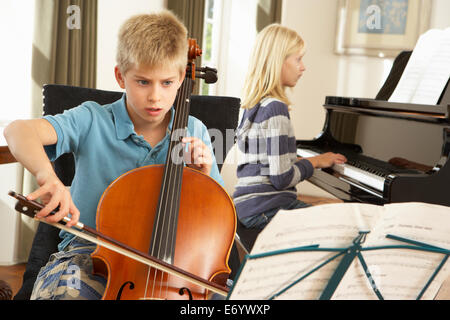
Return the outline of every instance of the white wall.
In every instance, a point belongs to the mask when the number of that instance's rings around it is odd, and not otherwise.
[[[26,4],[12,0],[2,0],[0,4],[0,35],[3,45],[0,55],[0,68],[3,74],[0,80],[0,88],[2,88],[2,104],[0,108],[0,145],[7,144],[3,138],[3,127],[16,118],[30,118],[31,79],[32,31],[34,11],[34,0]],[[0,165],[0,265],[14,264],[22,260],[20,245],[21,216],[14,211],[14,199],[8,196],[8,191],[13,190],[21,192],[21,175],[16,175],[21,169],[20,165],[14,163]]]
[[[450,20],[449,16],[450,12],[450,1],[446,0],[432,0],[432,8],[430,26],[431,28],[435,28],[444,29],[448,27],[450,27]]]
[[[97,53],[97,89],[122,91],[117,84],[114,75],[114,68],[116,64],[115,56],[116,50],[118,32],[120,27],[124,21],[133,15],[138,14],[159,11],[166,7],[166,0],[160,0],[98,0],[98,12]]]
[[[381,86],[383,81],[384,59],[359,56],[341,56],[334,54],[336,16],[338,1],[320,0],[313,1],[303,0],[283,0],[282,24],[296,30],[302,37],[306,44],[306,53],[304,60],[306,71],[290,95],[293,105],[292,120],[295,125],[296,136],[300,139],[311,139],[321,132],[325,117],[325,112],[322,106],[326,95],[336,95],[362,97],[374,97]]]

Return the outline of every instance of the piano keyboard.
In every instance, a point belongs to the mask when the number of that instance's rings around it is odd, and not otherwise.
[[[332,169],[346,177],[340,177],[338,178],[348,183],[353,184],[353,181],[348,180],[344,178],[348,177],[362,183],[375,189],[376,190],[383,192],[384,186],[385,178],[379,175],[372,173],[366,171],[351,165],[347,164],[334,164]],[[308,149],[297,148],[297,155],[300,157],[311,157],[319,155],[319,153]]]

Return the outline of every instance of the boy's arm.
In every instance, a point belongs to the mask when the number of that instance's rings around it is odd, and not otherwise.
[[[34,120],[18,120],[13,122],[6,127],[4,131],[4,135],[9,147],[10,151],[19,162],[35,176],[39,171],[48,170],[53,171],[51,163],[46,154],[43,147],[45,145],[55,144],[57,140],[56,132],[55,131],[49,122],[43,119],[36,119]]]
[[[46,119],[35,119],[31,120],[18,120],[11,123],[4,131],[4,135],[11,152],[20,163],[35,176],[40,188],[26,196],[30,200],[34,200],[49,193],[51,196],[50,200],[46,205],[36,216],[40,218],[46,217],[47,222],[56,222],[60,220],[69,213],[72,215],[71,221],[67,224],[69,228],[78,222],[79,216],[79,212],[73,203],[69,192],[55,174],[51,163],[44,149],[44,145],[51,145],[57,143],[57,135],[52,125]],[[51,211],[55,209],[59,205],[59,210],[54,216],[48,216]]]

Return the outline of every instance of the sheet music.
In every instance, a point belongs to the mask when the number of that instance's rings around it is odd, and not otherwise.
[[[316,252],[302,252],[286,255],[280,255],[261,259],[249,260],[239,278],[242,279],[234,289],[230,298],[232,300],[267,300],[281,290],[295,281],[323,261],[327,260],[332,256],[330,253]],[[334,262],[329,264],[302,281],[282,295],[277,299],[317,299],[323,290],[340,260]]]
[[[342,280],[332,299],[341,300],[370,299],[374,300],[378,299],[372,288],[375,283],[385,300],[413,300],[417,298],[422,289],[428,281],[436,268],[443,259],[443,255],[419,251],[394,249],[388,250],[384,250],[374,251],[364,251],[363,254],[364,259],[367,264],[371,277],[368,278],[358,259],[355,259]],[[439,289],[440,285],[449,275],[448,268],[448,262],[446,265],[439,273],[436,279],[434,280],[421,299],[433,299]]]
[[[259,235],[252,250],[253,254],[317,244],[321,247],[347,247],[361,230],[370,230],[379,218],[382,211],[376,205],[346,204],[330,204],[304,209],[285,211],[280,211],[266,228]],[[312,269],[336,254],[332,252],[300,252],[278,255],[261,259],[248,260],[238,282],[229,299],[267,299]],[[339,258],[315,272],[279,297],[279,299],[318,299],[340,260]]]
[[[375,251],[364,251],[363,256],[373,276],[374,281],[385,299],[416,299],[418,295],[444,257],[443,254],[403,249],[384,249]],[[442,206],[436,206],[423,203],[413,203],[409,204],[391,204],[385,206],[385,213],[377,225],[367,237],[364,247],[370,247],[392,245],[409,245],[395,240],[387,239],[385,235],[390,234],[444,248],[450,249],[450,225],[448,224],[450,208]],[[352,266],[344,277],[338,289],[333,296],[334,299],[377,299],[372,289],[371,284],[360,264],[359,261],[354,261]],[[439,290],[440,286],[450,274],[449,263],[448,261],[425,293],[422,299],[433,299]]]
[[[450,27],[444,30],[432,29],[420,36],[401,78],[389,100],[391,102],[425,104],[436,105],[450,77]]]
[[[368,247],[406,244],[385,238],[387,233],[445,248],[450,248],[450,211],[448,207],[417,203],[407,203],[378,206],[366,204],[348,204],[332,204],[289,211],[280,211],[258,237],[251,254],[261,253],[307,245],[320,244],[320,248],[344,248],[349,246],[360,231],[371,230],[362,247]],[[402,249],[363,251],[363,255],[375,282],[385,299],[415,299],[443,258],[442,254]],[[230,297],[232,299],[267,299],[338,253],[335,252],[297,252],[283,254],[248,261],[242,271]],[[356,258],[343,278],[332,299],[377,299],[371,285],[359,261]],[[317,299],[323,291],[341,258],[335,260],[298,283],[281,295],[276,299]],[[447,262],[426,292],[422,299],[433,299],[442,283],[450,275],[450,268]]]

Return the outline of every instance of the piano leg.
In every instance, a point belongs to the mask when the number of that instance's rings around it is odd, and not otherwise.
[[[310,196],[304,195],[298,195],[297,199],[305,203],[309,204],[313,206],[326,204],[337,203],[342,203],[345,202],[339,199],[335,199],[323,197]]]

